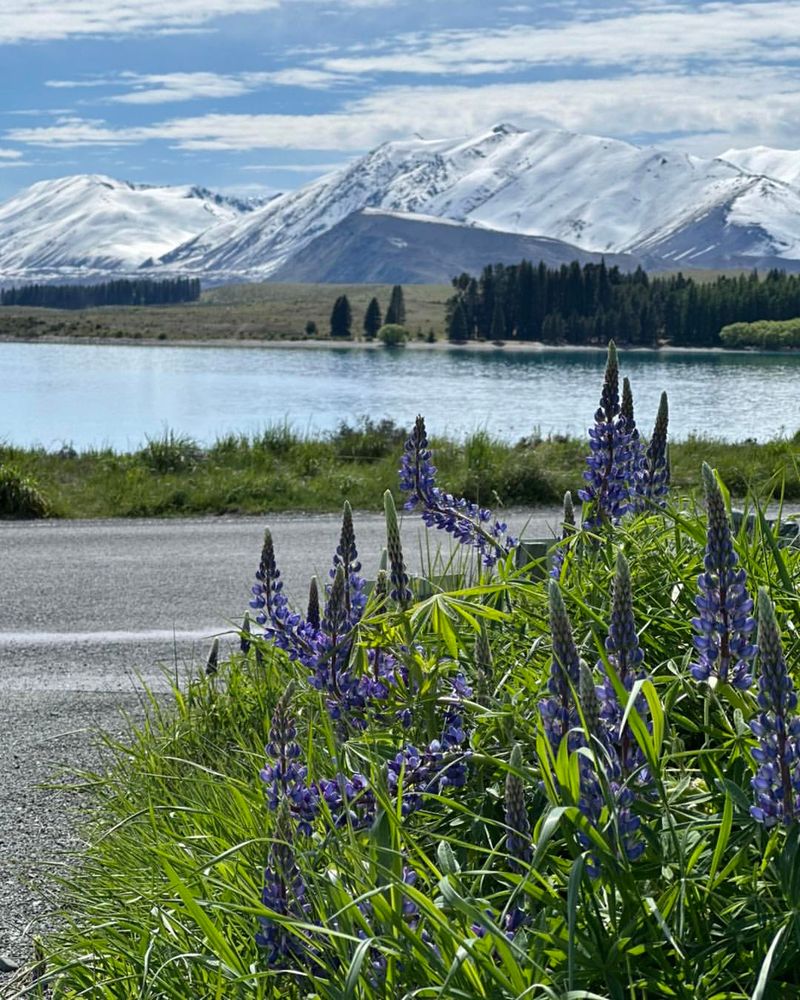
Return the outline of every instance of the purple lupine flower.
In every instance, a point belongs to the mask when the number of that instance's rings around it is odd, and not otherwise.
[[[409,494],[403,507],[410,511],[421,507],[420,514],[426,526],[446,531],[462,544],[473,546],[477,549],[485,566],[491,567],[501,558],[507,556],[517,544],[517,539],[508,534],[506,523],[494,519],[490,510],[445,492],[435,485],[436,468],[432,464],[423,416],[417,416],[414,428],[405,445],[400,470],[400,489]]]
[[[584,527],[591,530],[609,523],[616,524],[630,509],[630,488],[628,479],[631,457],[631,436],[620,410],[619,397],[619,372],[616,348],[612,339],[608,346],[608,357],[600,404],[595,414],[595,424],[589,430],[590,453],[586,460],[588,467],[584,474],[587,486],[577,492],[580,499],[590,505],[588,515],[584,520]]]
[[[250,602],[250,607],[258,612],[255,620],[261,625],[266,626],[268,632],[281,631],[291,618],[280,575],[275,558],[273,539],[270,531],[266,528],[260,562],[256,574],[257,583],[252,586],[253,598]]]
[[[740,689],[746,689],[751,685],[750,663],[757,649],[749,640],[755,624],[751,614],[754,604],[747,591],[745,569],[737,568],[738,558],[733,548],[730,524],[719,487],[711,468],[704,462],[702,469],[708,512],[707,539],[704,560],[704,572],[698,576],[698,594],[695,600],[698,616],[691,620],[697,634],[693,641],[699,657],[691,666],[691,674],[697,681],[708,681],[712,678]]]
[[[290,684],[275,706],[272,717],[268,743],[265,749],[269,761],[260,772],[261,780],[267,785],[267,804],[272,811],[276,810],[285,802],[302,833],[311,836],[311,824],[318,812],[318,793],[316,787],[307,783],[307,768],[300,763],[301,749],[296,741],[297,731],[290,705],[294,687]]]
[[[638,508],[643,509],[650,505],[664,506],[669,491],[670,473],[667,439],[669,410],[667,392],[662,392],[653,432],[646,453],[642,470],[643,474],[638,490]]]
[[[632,392],[629,379],[624,376],[620,409],[620,418],[624,420],[626,430],[630,437],[629,448],[630,455],[627,473],[627,479],[631,496],[635,497],[638,493],[644,478],[645,457],[643,443],[636,425]]]
[[[625,691],[631,693],[635,682],[647,676],[642,668],[644,653],[639,644],[634,617],[630,569],[624,554],[619,549],[616,559],[616,570],[612,588],[612,600],[609,630],[605,642],[608,660]],[[626,780],[637,773],[639,782],[646,781],[645,758],[627,723],[622,727],[625,705],[621,704],[614,687],[606,672],[604,663],[600,660],[598,666],[602,679],[600,692],[602,705],[601,715],[608,731],[609,741],[616,753],[622,778]],[[647,722],[646,701],[641,695],[634,706],[642,719]]]
[[[565,555],[567,548],[567,541],[575,532],[576,526],[574,507],[571,491],[567,491],[564,496],[563,505],[562,527],[560,537],[560,544],[555,547],[553,554],[550,575],[554,580],[560,580]]]
[[[751,809],[751,816],[768,828],[780,823],[788,824],[800,818],[800,719],[797,714],[797,695],[789,675],[773,606],[765,589],[761,588],[758,593],[758,660],[760,668],[758,703],[761,711],[750,724],[759,745],[750,752],[759,767],[752,781],[756,803]]]
[[[352,628],[360,621],[366,603],[365,582],[359,574],[361,567],[356,546],[351,505],[345,500],[340,540],[333,558],[333,563],[329,576],[334,579],[338,567],[342,566],[344,573],[344,600],[348,622]]]
[[[292,846],[292,830],[287,814],[283,811],[279,816],[271,846],[269,864],[265,870],[262,903],[276,914],[283,917],[289,917],[308,922],[310,907],[306,897],[306,885],[297,865]],[[266,951],[267,964],[280,970],[300,967],[314,962],[314,957],[299,936],[293,933],[282,923],[268,916],[260,916],[259,921],[260,929],[256,936],[256,943]]]
[[[521,870],[524,865],[530,864],[532,857],[531,827],[525,802],[524,785],[518,773],[522,768],[522,752],[518,744],[513,747],[510,759],[510,769],[506,774],[504,805],[504,819],[507,830],[506,839],[506,847],[511,860],[511,865],[514,870]]]
[[[580,661],[573,637],[571,625],[558,584],[551,579],[548,587],[550,628],[552,640],[553,656],[548,687],[551,696],[538,704],[545,732],[555,753],[564,737],[579,724],[572,690],[578,690],[580,675]]]
[[[390,490],[384,492],[384,505],[387,533],[387,548],[390,570],[391,598],[404,608],[410,604],[413,596],[409,586],[409,578],[405,565],[395,503]]]
[[[357,771],[347,776],[341,773],[332,779],[322,779],[319,783],[320,796],[330,811],[335,826],[351,825],[355,828],[364,828],[374,821],[377,807],[374,795],[365,776]]]

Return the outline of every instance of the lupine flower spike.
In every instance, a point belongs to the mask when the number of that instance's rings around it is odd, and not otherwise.
[[[560,579],[567,546],[565,544],[569,537],[575,533],[576,526],[574,507],[571,491],[567,491],[564,496],[562,527],[559,545],[555,547],[552,558],[552,564],[549,575],[556,580]]]
[[[574,640],[571,626],[561,592],[556,582],[551,580],[549,584],[549,612],[553,654],[548,689],[551,696],[539,703],[539,707],[545,732],[555,753],[557,753],[561,740],[579,723],[572,691],[577,691],[580,681],[580,660]]]
[[[435,485],[436,468],[433,466],[423,416],[417,416],[414,428],[405,445],[400,471],[400,489],[408,495],[403,507],[407,510],[419,509],[426,526],[443,530],[452,535],[459,543],[474,546],[478,551],[485,566],[491,567],[501,558],[507,556],[517,543],[517,539],[507,534],[507,524],[493,519],[492,511],[447,493]]]
[[[403,557],[402,545],[396,509],[391,491],[387,490],[384,494],[384,505],[387,533],[387,547],[390,570],[391,598],[404,608],[408,606],[412,599],[412,593],[409,586],[409,577],[407,573]]]
[[[311,627],[315,629],[319,629],[321,620],[319,596],[319,589],[316,575],[310,581],[308,605],[306,620]]]
[[[205,671],[206,676],[211,676],[217,674],[218,670],[219,652],[219,638],[215,637],[210,648],[206,662]]]
[[[532,857],[531,827],[525,802],[524,785],[518,773],[522,768],[522,754],[519,745],[515,745],[510,756],[510,769],[506,774],[504,805],[504,818],[507,829],[506,846],[514,870],[520,871],[523,865],[530,864]]]
[[[348,622],[352,627],[360,620],[366,601],[364,590],[364,580],[358,575],[362,565],[358,560],[352,516],[350,503],[345,500],[340,540],[333,558],[333,563],[330,573],[331,580],[335,577],[338,566],[342,566],[344,573],[344,601]]]
[[[294,839],[290,820],[287,813],[282,810],[279,816],[271,846],[269,865],[265,870],[262,903],[277,915],[304,921],[308,919],[309,906],[306,899],[306,886],[298,867],[291,845]],[[259,918],[261,929],[256,936],[256,943],[266,950],[266,960],[269,965],[283,969],[306,963],[310,957],[302,940],[282,923],[266,916]]]
[[[751,685],[750,664],[756,650],[749,640],[755,624],[751,616],[753,602],[746,589],[746,571],[738,567],[738,558],[733,548],[730,524],[720,489],[711,468],[704,462],[702,470],[708,513],[707,538],[704,560],[704,572],[698,576],[698,594],[695,600],[698,616],[691,621],[696,633],[694,644],[699,657],[691,666],[691,674],[697,681],[709,681],[713,678],[743,690]]]
[[[620,416],[625,422],[625,428],[630,437],[630,442],[629,446],[630,454],[627,476],[630,491],[632,496],[638,493],[643,476],[645,459],[643,445],[636,425],[634,411],[634,403],[629,379],[624,376],[620,409]]]
[[[240,634],[240,650],[243,655],[247,655],[251,647],[251,621],[249,611],[246,611],[243,617],[242,626]]]
[[[667,439],[669,412],[667,392],[662,392],[658,411],[652,435],[647,449],[643,467],[643,476],[638,490],[642,507],[652,503],[663,507],[669,490],[670,476]]]
[[[311,823],[317,814],[318,804],[318,794],[315,788],[306,784],[307,768],[300,763],[301,749],[296,739],[297,731],[294,717],[291,711],[291,702],[293,695],[293,686],[291,682],[276,704],[272,717],[268,743],[265,749],[268,762],[260,772],[260,776],[267,788],[267,804],[272,811],[277,810],[284,801],[291,814],[297,821],[299,831],[311,835]]]
[[[631,456],[630,442],[631,438],[620,410],[619,395],[619,373],[616,346],[611,340],[608,346],[608,357],[600,405],[595,414],[595,424],[589,430],[590,453],[586,460],[588,467],[584,474],[587,486],[578,492],[580,499],[591,506],[583,525],[591,530],[609,523],[615,524],[630,510],[630,492],[628,479]]]
[[[644,654],[639,644],[633,612],[632,589],[629,565],[622,551],[617,551],[616,568],[612,591],[612,603],[610,625],[605,644],[609,662],[626,693],[631,692],[636,681],[646,677],[642,667]],[[603,679],[601,690],[602,706],[601,715],[608,729],[610,742],[616,751],[623,778],[637,773],[640,781],[646,777],[641,770],[644,763],[644,757],[627,723],[622,729],[622,721],[626,705],[621,702],[601,660],[597,664]],[[637,713],[644,719],[646,715],[646,701],[641,695],[636,704]]]
[[[773,606],[766,590],[762,588],[758,594],[758,661],[760,669],[758,702],[761,711],[749,725],[759,742],[751,754],[759,766],[752,783],[755,793],[755,804],[751,809],[751,816],[768,828],[780,823],[788,824],[800,818],[800,719],[797,714],[797,695],[789,675]]]

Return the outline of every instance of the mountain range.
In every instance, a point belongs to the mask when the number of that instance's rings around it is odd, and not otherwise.
[[[625,268],[669,269],[778,267],[800,272],[800,151],[767,148],[731,149],[709,160],[667,148],[640,147],[620,140],[553,130],[526,131],[503,123],[470,139],[412,139],[385,143],[345,167],[299,189],[264,201],[234,199],[197,187],[154,187],[89,174],[40,182],[0,205],[0,282],[69,279],[119,273],[193,274],[207,281],[246,280],[381,282],[447,281],[462,270],[476,272],[486,263],[546,260],[549,265],[604,258]]]

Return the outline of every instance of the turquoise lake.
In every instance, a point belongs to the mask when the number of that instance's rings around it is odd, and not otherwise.
[[[226,432],[256,432],[268,425],[287,421],[299,432],[327,431],[365,415],[410,426],[418,412],[425,415],[430,432],[458,437],[482,428],[511,442],[531,433],[584,435],[598,403],[604,364],[603,352],[560,350],[524,354],[497,349],[480,353],[463,350],[368,350],[277,348],[221,348],[25,343],[1,343],[0,348],[0,439],[18,445],[133,448],[168,428],[207,444]],[[735,440],[753,438],[761,441],[800,430],[800,355],[621,352],[621,369],[632,381],[638,425],[648,437],[662,388],[669,391],[671,438],[680,440],[692,434]]]

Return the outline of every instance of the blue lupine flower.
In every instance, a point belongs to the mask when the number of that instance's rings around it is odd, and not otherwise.
[[[291,826],[285,814],[280,814],[270,850],[270,862],[265,870],[262,903],[277,915],[308,922],[310,905],[306,897],[306,886],[298,867],[291,845],[292,841]],[[284,970],[315,964],[314,955],[302,940],[282,923],[268,916],[261,916],[259,920],[260,930],[256,935],[256,943],[266,951],[266,962],[277,970]]]
[[[256,618],[257,623],[266,627],[266,636],[272,635],[277,638],[277,634],[299,622],[298,616],[293,616],[290,612],[275,558],[274,547],[271,533],[268,528],[265,532],[260,563],[255,575],[257,583],[252,586],[253,599],[249,602],[251,608],[258,611]]]
[[[759,767],[752,783],[755,793],[755,804],[751,809],[751,816],[768,828],[780,823],[788,824],[800,817],[800,719],[797,714],[797,695],[788,672],[773,606],[765,589],[761,588],[758,594],[758,660],[760,668],[758,703],[761,711],[750,724],[759,745],[750,752]]]
[[[312,629],[319,629],[321,622],[321,616],[319,596],[319,588],[316,576],[313,576],[310,582],[308,603],[306,620]]]
[[[420,509],[421,516],[426,526],[443,530],[452,535],[459,543],[474,546],[479,553],[485,566],[490,567],[516,547],[517,539],[509,535],[505,523],[494,519],[491,511],[461,498],[457,498],[445,492],[435,485],[436,468],[432,465],[424,421],[421,416],[417,416],[414,428],[405,445],[400,470],[400,489],[409,494],[403,507],[408,510]]]
[[[365,582],[359,575],[361,564],[358,559],[350,502],[345,501],[340,541],[333,558],[333,563],[329,576],[334,579],[338,567],[342,566],[344,573],[344,600],[348,624],[352,627],[360,622],[366,602]]]
[[[628,468],[626,476],[632,498],[639,493],[644,477],[645,457],[643,444],[636,425],[632,392],[629,379],[624,376],[620,409],[620,418],[624,420],[626,432],[630,435]]]
[[[553,653],[548,689],[551,697],[540,702],[539,707],[545,732],[555,753],[557,753],[561,740],[579,723],[572,691],[577,690],[580,678],[580,660],[575,644],[569,619],[558,584],[552,579],[549,583],[549,611]]]
[[[562,527],[559,545],[555,547],[552,558],[552,563],[549,576],[556,580],[560,580],[565,555],[567,548],[567,541],[575,532],[576,526],[574,507],[571,491],[567,491],[564,496],[563,505]]]
[[[578,491],[579,498],[590,506],[583,525],[591,530],[608,523],[616,524],[631,509],[629,479],[631,456],[631,435],[620,411],[619,396],[619,372],[615,342],[609,341],[608,357],[600,405],[595,414],[595,424],[589,430],[590,453],[586,460],[588,467],[584,474],[587,486]]]
[[[733,548],[730,524],[719,487],[710,467],[705,462],[702,469],[708,512],[707,539],[704,561],[704,572],[698,576],[698,595],[695,600],[698,616],[691,621],[695,631],[694,645],[699,655],[698,660],[691,665],[691,674],[697,681],[707,681],[713,678],[744,690],[751,685],[750,664],[756,650],[749,638],[755,626],[752,616],[753,603],[747,592],[745,569],[737,568],[738,558]]]
[[[670,483],[670,475],[667,440],[668,422],[668,398],[666,392],[662,392],[654,428],[646,453],[642,469],[643,474],[637,490],[639,497],[638,509],[644,509],[648,506],[654,504],[661,506],[665,505]]]
[[[517,772],[522,769],[522,755],[520,745],[515,745],[511,753],[510,762],[511,769],[507,772],[505,785],[504,808],[504,818],[507,829],[506,840],[506,847],[511,860],[512,869],[521,870],[523,865],[530,864],[532,857],[532,847],[530,823],[525,802],[524,785]]]
[[[270,809],[277,810],[284,801],[297,823],[298,829],[307,835],[311,835],[311,825],[318,812],[318,793],[315,787],[307,783],[307,768],[300,763],[301,749],[296,740],[297,732],[290,706],[293,690],[291,684],[276,704],[272,718],[268,744],[265,749],[269,761],[260,772],[261,779],[267,786],[267,802]]]
[[[612,590],[612,603],[609,629],[605,644],[609,662],[626,692],[630,693],[636,681],[643,679],[646,675],[642,667],[644,653],[639,644],[633,612],[632,590],[629,566],[622,552],[617,551],[616,570]],[[622,728],[622,720],[626,706],[621,704],[601,659],[597,664],[602,678],[601,695],[602,709],[601,714],[608,731],[610,743],[616,753],[622,777],[626,779],[635,774],[639,783],[648,780],[644,770],[645,758],[627,723]],[[640,717],[647,722],[646,700],[640,694],[635,706]]]

